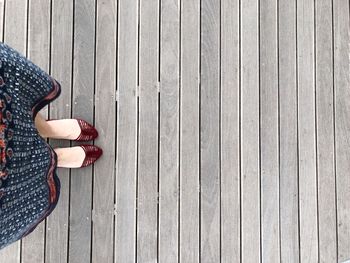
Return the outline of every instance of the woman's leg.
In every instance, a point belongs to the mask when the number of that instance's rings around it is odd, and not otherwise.
[[[35,125],[39,133],[42,137],[47,138],[49,134],[50,136],[52,133],[50,126],[48,125],[46,121],[40,113],[41,112],[38,112],[35,118]]]
[[[79,146],[73,146],[75,147],[58,148],[54,148],[55,153],[56,151],[57,157],[57,165],[58,167],[71,168],[77,168],[81,167],[85,157],[85,153],[83,149]]]
[[[35,118],[35,125],[40,135],[45,138],[64,139],[74,139],[78,137],[81,131],[78,122],[74,119],[63,119],[46,121],[44,117],[42,116],[40,112],[38,112]]]
[[[35,119],[35,125],[40,135],[45,138],[68,139],[72,139],[77,138],[80,133],[80,127],[77,121],[70,119],[64,119],[48,121],[45,120],[42,115],[38,112]],[[78,146],[73,147],[59,148],[54,148],[57,155],[58,160],[57,166],[67,168],[80,168],[85,158],[85,152],[82,148]]]

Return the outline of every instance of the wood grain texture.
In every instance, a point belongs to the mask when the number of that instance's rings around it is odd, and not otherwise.
[[[319,244],[319,262],[337,262],[337,243],[336,200],[334,152],[334,135],[333,74],[332,17],[332,1],[326,0],[321,1],[317,1],[315,6],[316,16],[316,108],[317,120],[316,118],[317,128],[317,160],[318,184]]]
[[[50,119],[70,118],[72,104],[71,100],[72,74],[73,26],[73,2],[68,0],[52,0],[52,18],[51,41],[51,75],[61,84],[61,94],[54,102],[49,105],[49,109]],[[68,232],[69,227],[70,173],[69,169],[61,168],[57,168],[57,173],[60,180],[61,187],[59,200],[55,209],[47,219],[46,240],[46,262],[53,262],[62,263],[68,261]],[[50,144],[53,148],[64,147],[69,147],[70,141],[49,139]],[[63,20],[61,14],[66,14]]]
[[[28,58],[43,70],[49,74],[50,56],[50,1],[41,0],[39,1],[29,1],[28,12]],[[44,241],[45,243],[45,232],[46,220],[43,220],[36,228],[31,235],[29,235],[22,240],[22,263],[28,263],[33,262],[37,263],[44,262],[45,258],[44,254],[45,250]],[[48,111],[47,106],[40,113],[47,119]]]
[[[179,211],[179,76],[179,41],[180,19],[180,1],[166,0],[161,1],[160,48],[160,125],[159,184],[159,262],[178,263],[179,231],[178,227]]]
[[[153,0],[151,1],[140,1],[140,8],[139,71],[139,124],[138,167],[137,232],[137,262],[156,262],[158,259],[157,249],[158,245],[158,174],[159,160],[158,156],[159,152],[158,148],[159,124],[159,105],[158,93],[159,87],[158,76],[159,64],[158,66],[159,44],[159,10],[158,1]]]
[[[4,40],[3,39],[4,33],[3,35],[4,31],[4,25],[3,21],[4,23],[5,13],[5,0],[0,0],[0,39],[3,43]]]
[[[200,68],[199,62],[200,58],[200,0],[190,0],[188,1],[181,1],[181,61],[180,106],[180,138],[180,238],[179,243],[180,262],[187,263],[198,263],[200,260],[199,249],[200,251],[200,242],[199,238],[200,234],[199,193],[200,188],[199,181],[199,138],[200,134],[199,117],[199,100],[200,78],[199,74]]]
[[[297,104],[296,41],[296,1],[283,0],[279,2],[279,14],[278,18],[279,32],[279,113],[279,128],[280,140],[279,144],[280,152],[279,156],[280,160],[280,230],[281,262],[299,263],[299,232],[298,177],[298,135]]]
[[[81,118],[93,124],[94,90],[94,71],[95,25],[95,0],[75,0],[74,13],[73,72],[73,85],[72,118]],[[83,169],[71,169],[71,176],[70,214],[69,239],[69,261],[77,263],[84,262],[91,262],[90,253],[92,246],[91,234],[92,228],[92,183],[92,165]],[[80,144],[79,142],[74,142],[72,146]]]
[[[298,129],[299,151],[299,195],[300,217],[300,254],[301,262],[314,262],[318,261],[318,218],[317,201],[318,203],[317,188],[316,153],[315,116],[315,77],[314,30],[314,1],[297,1],[297,38],[298,94]]]
[[[138,117],[137,100],[138,48],[138,6],[136,1],[120,0],[118,7],[118,61],[117,84],[118,93],[117,124],[117,142],[116,185],[116,203],[117,209],[115,227],[115,248],[116,262],[133,263],[136,259],[136,212],[137,155],[137,123]]]
[[[277,0],[262,0],[260,3],[260,61],[260,125],[260,138],[261,192],[261,230],[262,262],[280,262],[279,219],[279,132],[278,128],[279,122],[279,112],[278,108],[279,104],[278,97],[279,93],[278,78],[278,63]]]
[[[25,56],[27,55],[27,25],[28,21],[27,12],[27,8],[28,0],[19,0],[9,1],[7,0],[5,4],[5,15],[4,38],[4,42],[5,42]],[[14,31],[13,29],[17,29]]]
[[[350,49],[349,2],[342,0],[333,0],[334,46],[334,77],[335,99],[335,119],[336,173],[337,201],[337,208],[338,248],[338,261],[343,261],[350,258],[350,204],[348,200],[350,200],[350,179],[349,175],[350,165],[350,143],[349,139],[350,131],[350,93],[349,89],[350,85]]]
[[[254,0],[249,0],[245,1],[241,1],[241,75],[241,141],[240,139],[241,148],[241,227],[242,234],[241,241],[241,260],[244,262],[261,262],[260,252],[261,236],[260,221],[260,168],[259,151],[260,151],[259,142],[259,64],[258,13],[258,1]]]
[[[200,190],[200,196],[201,200],[200,207],[201,214],[200,229],[201,247],[200,262],[218,262],[220,258],[220,153],[219,136],[220,128],[220,44],[220,6],[218,1],[208,0],[201,0],[201,42],[200,85]]]
[[[221,151],[221,262],[240,262],[240,158],[239,145],[240,133],[239,129],[240,125],[240,91],[239,74],[240,70],[239,65],[239,53],[240,49],[239,42],[239,1],[225,0],[221,2],[221,96],[221,129],[220,133],[221,139],[220,143]]]
[[[117,2],[114,0],[102,0],[97,1],[96,20],[96,46],[95,53],[96,57],[95,72],[95,118],[95,124],[99,129],[99,137],[95,140],[97,145],[103,149],[103,158],[104,162],[99,162],[94,165],[93,198],[93,208],[92,249],[92,262],[103,262],[110,263],[114,262],[113,238],[114,234],[114,192],[115,168],[116,109],[115,107],[116,83],[116,54]]]

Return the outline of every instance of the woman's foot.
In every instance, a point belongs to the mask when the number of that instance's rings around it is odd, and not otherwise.
[[[76,119],[60,119],[56,120],[52,120],[46,121],[48,128],[48,133],[46,137],[54,138],[57,139],[61,139],[74,140],[80,135],[81,131],[80,125]]]
[[[62,148],[55,148],[54,150],[57,155],[57,166],[67,168],[77,168],[84,167],[90,165],[96,161],[102,154],[102,149],[97,146],[93,145],[83,145],[79,146],[70,147]]]
[[[40,135],[45,138],[66,139],[73,140],[78,137],[81,131],[81,129],[77,120],[75,119],[63,119],[46,121],[43,115],[39,112],[38,112],[35,118],[35,125]]]
[[[54,148],[55,151],[57,155],[57,165],[58,167],[71,168],[80,168],[85,158],[85,152],[82,147],[78,146],[73,146],[75,147],[58,148]]]
[[[64,139],[70,140],[85,141],[91,140],[95,139],[98,135],[97,131],[93,125],[81,119],[67,119],[47,120],[42,116],[40,112],[38,112],[35,118],[35,125],[40,135],[45,138]]]

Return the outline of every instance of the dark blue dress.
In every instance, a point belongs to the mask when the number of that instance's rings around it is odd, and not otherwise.
[[[60,183],[57,173],[57,156],[53,149],[38,132],[35,126],[34,121],[37,112],[60,95],[61,89],[60,84],[53,78],[18,52],[6,44],[0,41],[0,249],[22,238],[32,232],[40,222],[44,220],[54,209],[59,198],[60,190]]]

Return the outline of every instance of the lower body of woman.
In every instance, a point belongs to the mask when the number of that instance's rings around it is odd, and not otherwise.
[[[0,42],[0,249],[24,237],[33,231],[39,223],[45,219],[55,208],[59,198],[60,190],[60,183],[57,173],[57,167],[72,168],[84,167],[93,164],[102,154],[102,149],[94,145],[88,144],[64,148],[53,148],[46,142],[46,138],[63,139],[81,141],[87,141],[95,139],[98,135],[96,129],[89,123],[81,119],[45,120],[39,111],[59,96],[61,92],[61,87],[58,81],[52,77],[17,51],[6,44]]]

